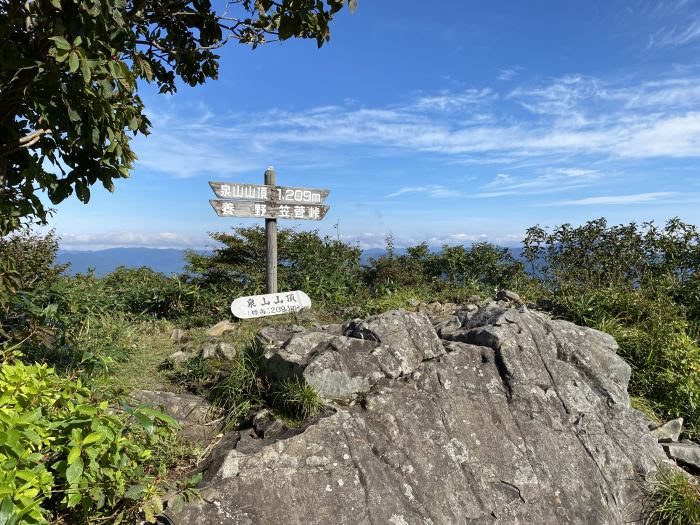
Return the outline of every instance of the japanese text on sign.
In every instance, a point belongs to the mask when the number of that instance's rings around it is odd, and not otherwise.
[[[250,318],[295,312],[304,308],[310,307],[311,303],[310,298],[304,292],[298,291],[277,293],[237,298],[231,305],[231,310],[233,314],[240,318]]]

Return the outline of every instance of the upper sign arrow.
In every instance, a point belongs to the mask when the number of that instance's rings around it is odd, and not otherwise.
[[[265,201],[269,203],[294,204],[303,204],[310,205],[319,204],[323,202],[330,192],[330,190],[262,185],[210,181],[209,183],[216,196],[222,199],[235,199],[255,201]]]

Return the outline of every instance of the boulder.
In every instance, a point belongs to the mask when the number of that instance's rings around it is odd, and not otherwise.
[[[507,290],[502,290],[497,293],[496,298],[497,301],[504,301],[520,303],[522,301],[520,297],[517,293]]]
[[[188,337],[185,330],[179,329],[177,328],[172,330],[170,338],[170,341],[178,343],[182,343],[187,341]]]
[[[378,343],[314,331],[294,334],[280,347],[270,347],[263,353],[262,372],[273,382],[279,382],[290,379],[302,379],[316,390],[322,399],[350,402],[360,393],[369,390],[372,385],[385,376],[379,357],[375,353],[379,347]]]
[[[440,302],[435,301],[428,303],[420,303],[418,307],[418,311],[425,314],[430,318],[444,315],[445,311],[443,306]]]
[[[176,369],[181,367],[190,359],[195,355],[181,350],[173,353],[166,359],[166,363],[171,367]]]
[[[670,458],[690,466],[696,469],[700,469],[700,445],[688,440],[684,440],[680,442],[667,442],[661,443],[664,449]]]
[[[446,334],[454,332],[461,329],[462,325],[461,321],[457,315],[448,315],[430,319],[439,337],[445,337]]]
[[[395,377],[411,373],[423,360],[438,357],[444,353],[444,348],[427,315],[419,312],[408,312],[404,310],[395,310],[373,316],[365,320],[351,322],[345,329],[345,334],[351,337],[370,340],[380,343],[386,360],[395,360],[393,368],[398,372],[391,375]]]
[[[210,337],[214,337],[216,338],[221,337],[226,334],[232,332],[236,330],[236,325],[228,320],[223,320],[211,327],[207,331],[207,335]]]
[[[224,342],[216,342],[214,343],[208,343],[202,346],[200,354],[201,358],[207,359],[234,360],[237,354],[237,350],[233,344]]]
[[[166,414],[177,420],[180,426],[178,433],[182,438],[194,444],[206,446],[219,431],[219,426],[214,417],[215,412],[210,404],[204,399],[198,396],[189,394],[178,394],[170,392],[143,390],[134,390],[129,397],[134,403],[151,405],[158,407]]]
[[[678,441],[683,427],[683,418],[678,418],[667,422],[652,429],[651,434],[661,442],[673,442]]]
[[[617,524],[639,520],[644,480],[668,459],[648,429],[649,421],[630,406],[626,390],[631,370],[616,353],[617,346],[611,336],[535,313],[486,304],[471,318],[482,320],[463,333],[461,341],[440,341],[426,317],[413,317],[399,311],[351,323],[346,328],[347,337],[307,333],[296,334],[275,351],[270,346],[266,360],[278,359],[295,373],[304,375],[315,362],[320,364],[314,376],[321,377],[321,370],[342,371],[361,382],[378,369],[384,373],[356,404],[332,404],[333,411],[300,429],[284,431],[274,441],[233,439],[216,447],[205,466],[200,500],[187,503],[181,513],[168,513],[174,524],[206,523],[211,525],[280,523],[345,524],[539,523],[546,524],[574,523]],[[406,370],[401,377],[387,373],[379,357],[388,347],[401,354]]]

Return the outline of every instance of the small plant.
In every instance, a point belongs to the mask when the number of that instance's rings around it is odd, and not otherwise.
[[[155,514],[162,512],[161,499],[166,466],[154,458],[152,447],[161,441],[171,439],[177,424],[171,417],[149,407],[127,408],[123,417],[112,414],[106,401],[95,401],[91,391],[82,385],[80,380],[62,377],[46,365],[17,363],[3,363],[0,368],[0,504],[0,515],[6,523],[42,524],[51,522],[92,523],[108,520],[112,523],[133,522],[144,512],[149,523],[155,523]]]
[[[258,366],[257,361],[251,352],[244,352],[236,357],[226,375],[213,386],[209,393],[209,398],[213,405],[222,409],[225,414],[225,428],[231,428],[237,425],[255,409],[263,406],[263,384],[258,375]]]
[[[667,468],[659,471],[656,478],[650,485],[644,507],[644,520],[647,525],[696,525],[700,523],[700,484],[689,475],[677,469]]]
[[[282,382],[279,386],[279,391],[276,397],[277,402],[286,413],[292,417],[304,420],[314,416],[320,412],[323,407],[323,403],[317,392],[313,387],[302,380],[296,379],[289,379]]]

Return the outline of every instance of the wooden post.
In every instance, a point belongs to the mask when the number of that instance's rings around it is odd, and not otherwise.
[[[266,243],[266,293],[277,293],[277,219],[265,219]],[[265,172],[264,180],[264,184],[270,186],[276,185],[276,173],[271,165]]]

